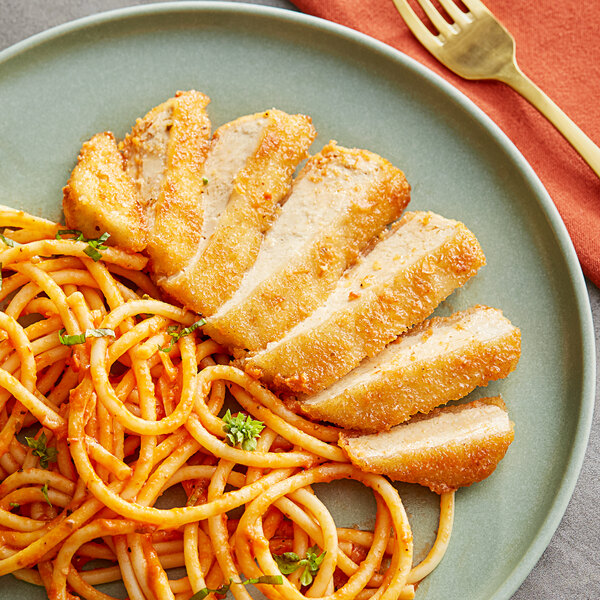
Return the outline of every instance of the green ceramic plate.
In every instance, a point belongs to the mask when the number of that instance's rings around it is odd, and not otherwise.
[[[212,97],[210,111],[214,124],[270,107],[310,114],[319,133],[316,149],[332,138],[344,145],[365,147],[386,157],[404,170],[413,188],[412,209],[430,209],[464,222],[477,234],[489,262],[471,283],[454,294],[440,310],[445,313],[480,302],[498,307],[523,331],[523,355],[517,370],[508,378],[472,395],[503,394],[516,425],[516,440],[496,473],[485,482],[458,492],[455,531],[444,563],[419,587],[418,599],[508,599],[538,559],[559,522],[575,484],[589,433],[594,393],[594,352],[591,319],[584,282],[571,244],[552,202],[531,169],[505,136],[471,102],[439,78],[401,54],[356,32],[298,14],[260,7],[206,2],[147,6],[104,14],[51,30],[0,54],[0,103],[4,121],[0,137],[0,202],[54,218],[60,215],[61,188],[68,178],[82,142],[96,132],[109,129],[122,136],[137,117],[179,89],[197,88]],[[372,500],[361,488],[349,485],[319,489],[342,523],[369,524]],[[433,539],[436,514],[435,497],[415,486],[401,487],[414,522],[419,555]],[[0,598],[43,597],[43,593],[6,576],[0,587]]]

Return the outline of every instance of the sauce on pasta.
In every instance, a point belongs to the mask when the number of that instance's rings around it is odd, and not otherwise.
[[[62,226],[6,207],[0,209],[2,281],[0,323],[0,571],[45,588],[50,599],[68,599],[74,594],[93,600],[112,598],[94,586],[122,579],[130,600],[201,600],[229,589],[237,600],[249,600],[248,581],[253,582],[271,600],[299,600],[306,597],[345,600],[414,598],[416,584],[440,562],[449,540],[454,510],[454,493],[442,494],[440,526],[434,546],[421,564],[412,566],[412,533],[398,492],[385,477],[363,472],[351,465],[337,443],[338,429],[308,421],[287,409],[284,403],[262,385],[232,365],[224,349],[202,333],[200,316],[165,301],[145,272],[146,257],[93,243],[73,233],[61,233]],[[354,479],[373,490],[378,507],[373,532],[337,527],[329,511],[310,486],[339,479]],[[228,431],[223,415],[228,393],[236,400],[240,410],[262,424],[251,449],[244,449]],[[312,547],[320,559],[307,580],[301,567],[282,575],[277,560],[303,561]],[[155,506],[162,493],[180,484],[187,494],[187,505],[169,508]],[[185,566],[186,576],[172,579],[168,570]],[[89,568],[99,558],[105,566]],[[242,516],[227,516],[233,508]]]

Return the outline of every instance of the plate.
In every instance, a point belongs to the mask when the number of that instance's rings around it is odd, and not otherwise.
[[[481,111],[447,83],[402,54],[354,31],[300,14],[257,6],[203,2],[144,6],[93,16],[38,35],[0,53],[0,105],[5,116],[0,142],[0,202],[52,218],[60,216],[61,189],[69,176],[82,142],[96,132],[109,129],[121,137],[138,117],[179,89],[197,88],[212,97],[210,113],[214,125],[270,107],[311,115],[319,135],[314,150],[331,140],[376,151],[404,170],[414,192],[410,208],[431,210],[465,222],[481,241],[488,263],[468,285],[453,294],[439,310],[444,314],[478,303],[499,307],[523,331],[523,355],[517,370],[506,379],[474,392],[472,397],[502,393],[516,426],[516,440],[492,478],[457,493],[457,513],[451,545],[442,565],[419,586],[417,599],[509,599],[541,555],[564,512],[580,468],[590,427],[594,393],[594,354],[592,322],[584,283],[570,240],[554,206],[532,170],[511,143]],[[435,498],[413,486],[401,486],[423,553],[435,532]],[[359,487],[321,489],[342,522],[365,523],[369,504]],[[0,587],[0,598],[14,598],[20,592],[34,599],[45,594],[7,576]]]

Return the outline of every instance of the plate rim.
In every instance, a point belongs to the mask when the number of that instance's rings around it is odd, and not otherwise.
[[[103,11],[54,26],[26,38],[0,51],[0,69],[10,60],[45,43],[55,42],[63,36],[94,27],[115,23],[127,18],[146,17],[163,13],[214,12],[256,15],[286,21],[291,24],[340,36],[353,43],[367,47],[382,54],[389,60],[399,63],[441,90],[480,124],[514,163],[530,186],[534,196],[548,220],[561,253],[565,260],[568,274],[574,291],[574,298],[580,325],[582,365],[582,381],[581,404],[574,437],[559,488],[544,519],[519,562],[488,600],[509,600],[533,569],[550,542],[562,519],[572,496],[583,464],[591,430],[596,390],[596,352],[594,328],[589,297],[584,278],[573,244],[556,206],[536,173],[512,141],[500,128],[474,101],[435,72],[401,51],[372,37],[350,28],[318,17],[283,8],[242,2],[178,0],[174,2],[162,2],[138,5]]]

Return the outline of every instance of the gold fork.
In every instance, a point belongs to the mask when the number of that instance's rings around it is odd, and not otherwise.
[[[558,130],[600,177],[600,148],[538,87],[522,72],[516,62],[514,39],[480,0],[461,0],[470,11],[465,13],[451,0],[437,0],[454,22],[449,24],[430,0],[417,0],[439,34],[433,35],[405,0],[393,0],[396,7],[416,38],[443,64],[460,76],[467,79],[494,79],[506,83],[519,93],[538,109]]]

